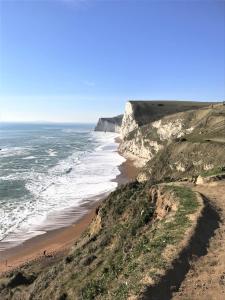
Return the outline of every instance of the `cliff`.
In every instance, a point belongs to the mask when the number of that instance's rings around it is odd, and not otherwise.
[[[96,131],[113,132],[120,133],[121,126],[122,122],[123,115],[120,115],[115,117],[109,118],[101,118],[99,119],[97,124],[95,128],[95,132]]]
[[[120,133],[123,138],[125,138],[132,131],[145,125],[169,115],[190,110],[193,110],[209,106],[210,102],[203,102],[181,101],[144,101],[138,100],[136,101],[129,101],[126,103],[124,115],[119,115],[115,117],[107,118],[100,118],[95,128],[95,131],[99,131],[114,132]]]
[[[132,102],[127,102],[121,128],[122,141],[118,150],[126,157],[134,159],[137,166],[141,167],[145,165],[147,161],[151,160],[165,145],[168,141],[185,135],[191,132],[196,124],[200,120],[207,108],[211,108],[207,102],[202,103],[165,101],[141,102],[140,101],[136,103]],[[196,117],[196,121],[191,122],[192,118],[195,114],[195,112],[199,112],[198,117]]]
[[[160,119],[166,116],[180,112],[202,108],[210,105],[210,102],[204,102],[182,101],[142,101],[139,100],[135,101],[129,101],[126,103],[125,110],[122,122],[121,129],[121,134],[124,138],[127,134],[135,129],[152,122]]]
[[[135,154],[143,148],[142,156],[145,163],[138,176],[139,180],[146,180],[150,178],[155,181],[172,180],[176,180],[184,178],[193,178],[204,172],[225,166],[225,106],[217,104],[217,105],[207,107],[200,110],[191,111],[180,113],[165,117],[155,122],[149,124],[145,126],[133,133],[133,137],[127,138],[121,145],[121,150],[129,152],[132,148]]]
[[[217,225],[213,224],[203,239],[202,230],[210,219],[217,221],[218,215],[203,197],[196,192],[190,181],[200,184],[224,178],[225,174],[225,106],[221,104],[178,102],[165,103],[155,101],[151,103],[140,101],[138,103],[128,102],[126,108],[120,128],[123,138],[119,148],[122,153],[135,159],[138,164],[142,163],[137,180],[119,188],[108,196],[100,205],[96,212],[96,216],[87,230],[75,244],[67,256],[51,264],[46,264],[45,260],[26,265],[20,268],[19,272],[13,272],[0,278],[0,293],[1,299],[69,299],[87,300],[96,299],[171,299],[174,288],[178,291],[181,283],[190,266],[190,260],[202,255],[209,245],[209,241]],[[111,129],[108,119],[104,126],[101,120],[97,127],[101,130]]]

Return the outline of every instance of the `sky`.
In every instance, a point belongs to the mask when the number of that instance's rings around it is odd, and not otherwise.
[[[0,0],[0,121],[41,121],[64,122],[96,122],[99,117],[108,117],[123,113],[126,100],[131,99],[166,100],[172,99],[179,100],[220,101],[225,100],[225,2],[213,0],[185,1],[151,0]]]

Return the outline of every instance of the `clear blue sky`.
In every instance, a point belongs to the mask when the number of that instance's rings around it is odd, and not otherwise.
[[[93,122],[100,116],[111,116],[123,112],[126,99],[178,99],[219,101],[225,98],[225,2],[213,0],[185,1],[117,0],[111,1],[77,0],[0,0],[0,75],[0,121],[28,121],[33,120]]]

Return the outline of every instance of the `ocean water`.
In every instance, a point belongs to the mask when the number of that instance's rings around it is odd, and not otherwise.
[[[0,124],[0,242],[0,251],[18,244],[25,240],[50,230],[70,224],[75,220],[67,213],[75,208],[79,218],[85,212],[84,203],[95,201],[96,196],[110,192],[116,188],[117,183],[112,180],[120,173],[118,167],[124,160],[116,151],[117,147],[115,141],[116,133],[93,132],[93,126],[89,125],[71,124]]]

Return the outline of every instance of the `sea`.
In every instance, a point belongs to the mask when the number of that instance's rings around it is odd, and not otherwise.
[[[117,182],[113,180],[120,174],[119,167],[125,159],[117,153],[116,133],[93,132],[94,124],[22,124],[0,123],[0,248],[0,252],[13,247],[35,236],[43,234],[47,231],[70,225],[75,221],[74,214],[68,213],[76,211],[76,218],[79,218],[86,213],[86,205],[98,200],[101,195],[109,193],[117,187]]]

